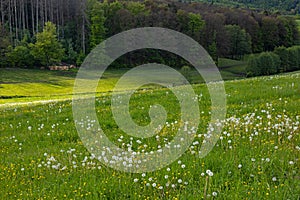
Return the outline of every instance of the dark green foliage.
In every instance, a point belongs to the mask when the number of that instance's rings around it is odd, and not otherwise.
[[[10,43],[9,39],[9,35],[5,28],[0,24],[0,67],[6,67],[6,66],[8,63],[7,59],[5,55],[6,54],[8,50],[7,47],[8,47]]]
[[[287,71],[293,71],[299,69],[300,69],[300,47],[298,46],[294,46],[296,47],[291,47],[287,49],[288,53],[288,64]]]
[[[249,34],[247,34],[245,30],[240,28],[238,25],[227,25],[226,28],[227,33],[229,37],[229,55],[233,58],[241,58],[242,55],[251,53],[251,38]]]
[[[276,54],[280,57],[281,63],[279,70],[279,72],[286,72],[288,70],[289,62],[289,55],[288,51],[286,47],[279,47],[275,49],[274,52]]]
[[[13,66],[26,64],[11,58],[22,52],[27,53],[28,43],[37,41],[34,45],[30,45],[31,53],[34,57],[33,64],[37,66],[57,64],[61,62],[79,65],[92,49],[104,40],[123,31],[140,27],[160,27],[169,28],[186,34],[201,44],[210,54],[217,63],[219,57],[241,59],[244,54],[257,53],[264,51],[272,51],[278,46],[290,47],[297,44],[298,36],[297,25],[293,17],[282,16],[278,13],[275,15],[268,11],[263,13],[252,10],[217,6],[214,4],[222,1],[210,1],[211,5],[200,3],[181,3],[174,1],[161,0],[141,1],[108,1],[88,0],[84,1],[76,0],[67,0],[62,2],[58,8],[50,8],[47,12],[38,7],[36,1],[23,0],[29,5],[20,8],[16,4],[18,13],[10,13],[6,4],[11,1],[4,1],[1,13],[5,19],[13,19],[0,27],[0,66]],[[132,52],[127,54],[113,67],[132,67],[147,60],[171,64],[173,66],[180,67],[184,64],[164,53],[147,50],[140,52]],[[44,27],[43,23],[49,19],[58,28],[47,37],[41,38],[45,33],[41,32]],[[39,9],[40,15],[30,15],[32,5],[34,9]],[[294,57],[295,52],[290,52],[290,65],[295,65]],[[24,35],[29,35],[26,44],[19,44]],[[20,21],[18,20],[23,12],[27,16]],[[46,41],[56,41],[46,47]],[[285,71],[288,66],[281,66],[280,71]],[[16,51],[7,48],[8,46],[17,47]],[[62,52],[62,45],[66,52]],[[250,0],[249,5],[255,2]],[[10,59],[5,55],[10,55]],[[296,69],[294,67],[288,70]]]
[[[66,49],[66,53],[64,59],[63,57],[63,62],[65,62],[71,64],[76,64],[77,57],[79,56],[77,52],[74,49],[74,45],[70,38],[69,40],[65,41],[64,42],[63,47],[64,45],[64,49]]]
[[[247,76],[269,75],[277,73],[280,66],[280,60],[279,56],[274,53],[270,52],[264,52],[259,55],[260,56],[254,57],[252,57],[249,62],[247,70]]]
[[[95,1],[90,1],[90,12],[89,10],[90,21],[91,25],[90,26],[91,31],[90,38],[90,46],[91,50],[93,48],[105,39],[106,29],[104,26],[105,21],[106,19],[104,15],[104,11],[100,2],[93,0]]]
[[[296,0],[193,0],[196,2],[206,2],[210,3],[215,2],[213,3],[224,5],[238,7],[257,8],[255,9],[267,10],[273,12],[278,12],[276,11],[285,12],[291,14],[295,14],[300,13],[300,2]]]
[[[14,48],[13,49],[11,45],[9,48],[9,52],[6,53],[6,56],[10,66],[15,67],[32,67],[34,63],[34,58],[31,53],[29,47],[28,49],[28,46],[19,45],[21,46],[17,46]]]
[[[264,17],[262,20],[261,33],[262,31],[262,39],[264,47],[264,51],[273,51],[275,47],[279,46],[280,43],[279,32],[277,24],[277,20],[271,17]]]

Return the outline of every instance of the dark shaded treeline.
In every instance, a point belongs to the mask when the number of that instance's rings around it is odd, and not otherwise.
[[[280,12],[288,14],[299,14],[300,12],[300,1],[298,0],[192,0],[195,2],[205,2],[213,4],[218,4],[230,6],[241,7],[254,8],[269,11],[276,12]],[[190,0],[179,0],[184,2],[188,2]]]
[[[297,25],[293,18],[280,16],[275,14],[261,13],[252,10],[223,7],[200,3],[189,3],[167,0],[131,1],[107,1],[103,2],[95,0],[2,0],[0,4],[0,66],[17,66],[16,62],[12,63],[9,58],[11,53],[17,54],[15,49],[19,50],[21,45],[22,52],[27,52],[29,59],[32,55],[36,62],[27,63],[21,61],[22,65],[33,66],[42,66],[42,62],[35,58],[31,52],[33,44],[37,42],[37,33],[42,32],[46,22],[50,21],[56,25],[56,36],[64,49],[63,62],[71,64],[80,64],[85,56],[98,44],[105,39],[119,32],[133,28],[155,26],[168,28],[182,32],[192,37],[200,43],[217,62],[218,57],[227,57],[237,59],[241,58],[244,54],[266,51],[272,51],[277,47],[282,46],[289,47],[295,44],[298,38]],[[180,67],[183,63],[178,61],[177,56],[161,51],[145,50],[127,54],[115,63],[117,67],[122,62],[123,66],[147,61],[155,61]],[[55,58],[50,60],[61,61]],[[172,63],[170,58],[174,58]]]

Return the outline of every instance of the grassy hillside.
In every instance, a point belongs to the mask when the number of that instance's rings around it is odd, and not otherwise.
[[[0,69],[0,104],[15,102],[24,102],[40,100],[57,99],[68,99],[72,98],[73,85],[76,75],[76,71],[53,71],[43,70],[21,69]],[[220,70],[224,80],[238,79],[242,78],[246,67],[244,62],[237,61],[226,59],[220,59]],[[99,83],[97,91],[99,93],[112,91],[117,81],[127,70],[125,69],[120,69],[118,70],[110,70],[106,71],[103,78]],[[196,70],[191,70],[187,75],[192,83],[199,83],[203,80]]]
[[[229,81],[225,84],[227,96],[227,118],[219,141],[210,154],[204,158],[199,158],[198,153],[206,132],[206,126],[210,117],[210,101],[206,85],[194,85],[201,114],[201,123],[195,136],[193,144],[186,153],[175,162],[155,172],[139,174],[132,174],[119,172],[107,167],[89,153],[83,145],[75,129],[70,101],[56,102],[41,105],[12,108],[8,107],[1,107],[0,118],[0,199],[196,199],[299,199],[300,190],[299,186],[300,146],[299,130],[300,116],[300,71],[284,75]],[[135,151],[139,152],[155,150],[159,149],[158,145],[165,146],[172,138],[178,125],[176,121],[180,122],[180,111],[178,102],[172,93],[165,89],[152,89],[145,91],[139,91],[132,96],[130,107],[133,120],[141,126],[149,123],[148,107],[159,102],[169,113],[167,117],[167,123],[162,122],[163,128],[158,137],[152,137],[147,139],[131,138],[119,129],[113,118],[110,107],[111,96],[99,96],[96,101],[96,107],[98,118],[105,133],[115,144],[127,150],[128,144]],[[59,80],[59,88],[63,91],[63,85],[70,87],[72,80],[68,77],[53,79],[60,77],[60,72],[55,76],[50,72],[53,76],[47,82],[47,87]],[[13,82],[14,78],[6,75],[5,81]],[[26,80],[25,76],[18,81]],[[87,121],[90,125],[95,122]],[[39,82],[31,84],[43,84]]]

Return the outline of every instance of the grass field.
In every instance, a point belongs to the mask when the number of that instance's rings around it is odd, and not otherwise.
[[[201,113],[201,122],[193,143],[187,152],[175,162],[158,171],[139,174],[134,174],[119,172],[107,167],[99,161],[97,156],[91,155],[83,145],[76,131],[73,119],[71,100],[47,103],[39,105],[25,105],[18,107],[4,106],[0,107],[0,199],[197,199],[299,199],[300,190],[299,183],[300,127],[300,72],[281,75],[229,81],[225,83],[227,98],[227,115],[221,137],[211,153],[202,159],[197,156],[206,131],[206,126],[210,118],[210,100],[206,85],[193,85]],[[133,120],[140,125],[147,125],[150,121],[148,110],[151,105],[159,103],[168,111],[167,122],[162,124],[163,128],[158,137],[143,139],[130,137],[119,130],[112,116],[110,106],[111,96],[100,93],[110,91],[116,80],[122,73],[109,71],[104,80],[106,87],[99,88],[96,103],[97,116],[103,130],[114,143],[121,147],[130,147],[137,152],[158,150],[171,141],[180,122],[180,106],[174,95],[167,89],[149,89],[136,92],[131,98],[130,109]],[[1,69],[1,81],[8,84],[0,84],[0,96],[12,99],[2,99],[1,103],[18,100],[25,101],[39,99],[70,98],[75,72],[52,72],[36,70],[25,71],[5,70]],[[16,99],[15,95],[27,97]],[[34,82],[31,77],[38,77]]]
[[[69,71],[55,71],[27,69],[0,69],[0,105],[6,103],[26,102],[33,101],[53,99],[72,99],[73,86],[77,70]],[[245,73],[245,62],[237,61],[226,59],[220,59],[220,68],[221,74],[224,80],[238,79],[243,78],[243,74]],[[117,70],[109,70],[105,72],[103,77],[99,83],[97,90],[98,93],[108,92],[112,91],[117,81],[128,69],[119,69]],[[191,70],[188,75],[190,83],[199,83],[203,80],[196,70]]]

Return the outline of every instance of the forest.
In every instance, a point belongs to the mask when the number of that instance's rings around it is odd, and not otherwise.
[[[169,0],[133,1],[108,1],[86,0],[2,0],[0,6],[0,67],[47,67],[52,65],[69,64],[80,66],[86,55],[98,44],[107,38],[123,31],[139,27],[160,27],[169,28],[187,34],[201,44],[218,64],[218,58],[241,59],[243,55],[268,51],[273,51],[278,47],[288,48],[297,44],[299,35],[296,21],[293,16],[285,16],[275,13],[244,8],[234,8],[197,2],[189,3]],[[176,67],[180,67],[186,63],[176,56],[167,52],[155,51],[150,49],[126,54],[114,63],[112,67],[128,67],[145,62],[159,62]]]
[[[253,8],[262,10],[266,10],[274,12],[279,12],[293,14],[299,14],[300,12],[300,1],[298,0],[193,0],[196,2],[204,2],[214,4],[218,4],[236,7],[240,7]]]

